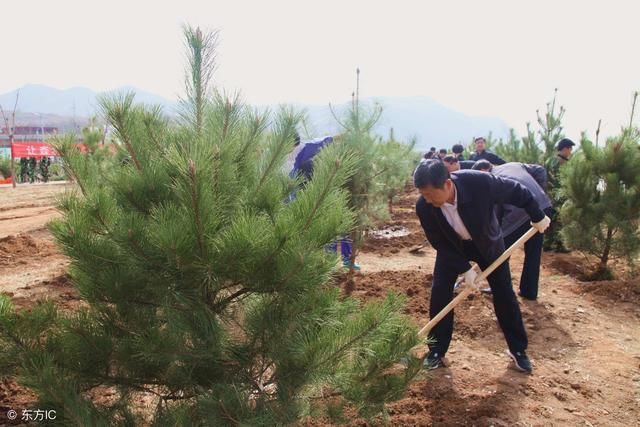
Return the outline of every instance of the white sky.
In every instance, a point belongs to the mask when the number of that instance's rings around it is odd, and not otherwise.
[[[634,0],[580,1],[492,1],[380,1],[330,0],[206,1],[184,0],[166,5],[159,1],[135,0],[40,0],[1,1],[0,6],[0,39],[2,43],[0,73],[0,94],[32,82],[60,88],[84,86],[101,91],[129,84],[174,100],[182,91],[184,56],[181,25],[187,23],[221,31],[217,83],[230,90],[241,89],[246,100],[253,103],[295,102],[325,104],[348,101],[355,84],[355,67],[361,67],[361,96],[400,96],[425,95],[466,114],[500,117],[523,134],[526,121],[535,121],[535,109],[543,111],[557,86],[559,103],[566,107],[565,126],[568,136],[578,139],[580,130],[587,130],[592,137],[600,117],[603,121],[603,136],[615,133],[628,122],[633,91],[640,90],[639,20],[640,2]]]

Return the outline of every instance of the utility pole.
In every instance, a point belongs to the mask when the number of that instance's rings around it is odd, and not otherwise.
[[[15,131],[15,114],[18,103],[19,97],[19,89],[16,94],[15,102],[11,116],[11,124],[9,124],[9,120],[6,115],[1,105],[0,106],[0,112],[2,116],[5,126],[9,135],[10,153],[10,166],[12,182],[12,187],[15,188],[16,186],[15,168],[15,164],[13,154],[13,143]]]

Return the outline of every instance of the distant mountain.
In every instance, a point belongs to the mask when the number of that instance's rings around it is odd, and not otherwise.
[[[418,149],[425,150],[432,146],[438,148],[449,148],[456,142],[469,143],[474,136],[486,135],[491,131],[495,137],[508,137],[509,127],[502,119],[489,117],[474,117],[451,109],[427,97],[384,97],[363,100],[364,108],[371,107],[375,101],[383,106],[383,115],[375,130],[380,135],[387,136],[392,126],[397,140],[407,141],[416,136]],[[97,113],[97,93],[88,88],[78,87],[62,90],[40,85],[28,85],[21,88],[18,106],[17,124],[26,125],[60,125],[61,130],[81,126],[87,118]],[[334,134],[340,131],[339,125],[333,117],[328,106],[298,104],[296,106],[307,110],[309,119],[307,132],[311,135]],[[169,115],[176,111],[177,102],[133,87],[123,87],[111,92],[132,91],[136,93],[136,102],[161,105]],[[0,95],[0,104],[6,110],[12,110],[15,100],[16,90]],[[347,103],[334,106],[334,111],[340,116],[348,107]]]
[[[383,114],[375,130],[377,134],[387,137],[392,127],[396,140],[407,141],[414,137],[417,139],[417,149],[426,150],[431,146],[450,149],[453,144],[460,142],[466,145],[476,136],[486,136],[490,131],[495,138],[506,138],[509,134],[509,126],[502,119],[489,117],[473,117],[451,109],[439,103],[428,97],[385,97],[364,99],[362,103],[366,107],[371,108],[377,101],[383,108]],[[306,106],[314,132],[331,134],[339,131],[339,127],[327,106]],[[339,115],[348,108],[348,104],[334,106],[334,111]]]
[[[26,85],[20,89],[18,106],[17,110],[24,113],[40,113],[64,116],[90,117],[98,113],[97,99],[98,93],[90,89],[82,87],[76,87],[62,90],[40,85]],[[122,87],[109,92],[135,91],[136,95],[136,102],[159,104],[171,109],[177,104],[160,96],[131,87]],[[18,89],[10,92],[0,95],[0,104],[5,110],[12,110]]]

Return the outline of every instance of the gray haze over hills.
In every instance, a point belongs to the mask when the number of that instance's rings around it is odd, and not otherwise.
[[[421,150],[425,150],[432,146],[439,148],[450,148],[452,144],[459,142],[468,143],[474,136],[487,135],[490,131],[496,137],[507,137],[510,128],[502,119],[487,117],[473,117],[449,108],[427,97],[386,97],[363,100],[364,108],[371,108],[376,101],[383,107],[383,115],[375,129],[376,133],[386,137],[393,126],[395,138],[402,141],[408,141],[415,136],[417,140],[417,147]],[[96,115],[98,111],[97,100],[98,93],[88,88],[78,87],[62,90],[40,85],[28,85],[21,88],[18,106],[16,125],[49,126],[58,126],[61,131],[69,131],[85,125],[88,117]],[[317,136],[337,133],[341,129],[332,115],[328,105],[313,105],[295,104],[296,107],[303,108],[308,112],[308,120],[304,132],[309,136]],[[175,116],[177,109],[177,102],[131,87],[123,87],[111,92],[132,91],[136,93],[136,102],[161,105],[167,114]],[[6,112],[12,110],[17,90],[0,95],[0,104]],[[348,104],[334,105],[334,111],[340,116],[347,109]],[[274,110],[278,107],[268,106]]]

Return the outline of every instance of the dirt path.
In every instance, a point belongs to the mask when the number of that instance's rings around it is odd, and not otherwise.
[[[496,323],[490,297],[473,294],[456,311],[454,337],[448,357],[449,367],[422,375],[412,385],[403,399],[389,406],[390,424],[399,426],[462,425],[491,426],[640,426],[640,287],[638,279],[584,284],[575,279],[585,263],[578,255],[544,254],[538,302],[520,301],[530,341],[529,353],[535,364],[534,375],[527,376],[513,370],[505,353],[506,345]],[[68,260],[59,252],[45,226],[46,222],[58,214],[53,207],[55,196],[70,187],[66,185],[39,186],[0,189],[0,292],[10,295],[17,307],[28,307],[41,297],[52,299],[62,308],[75,308],[80,302],[67,276]],[[346,291],[364,299],[379,298],[391,289],[408,296],[406,311],[421,327],[428,319],[429,290],[435,253],[429,246],[414,256],[409,249],[423,242],[424,237],[411,207],[416,195],[410,194],[402,199],[387,227],[406,230],[406,235],[391,238],[369,239],[358,260],[363,268]],[[35,397],[10,380],[0,383],[0,425],[4,422],[4,412],[13,407],[26,407]],[[513,277],[519,278],[523,253],[517,252],[511,261]],[[351,420],[350,425],[367,425],[363,420]]]
[[[572,278],[545,266],[542,272],[541,290],[538,302],[520,301],[530,340],[529,353],[535,365],[534,375],[527,376],[513,370],[505,353],[506,345],[497,325],[489,296],[474,294],[456,310],[454,337],[448,357],[449,367],[426,375],[411,386],[408,398],[390,405],[393,425],[478,425],[513,426],[583,425],[620,426],[639,425],[640,395],[640,312],[637,303],[617,303],[614,311],[611,305],[587,293],[580,295],[581,287]],[[406,252],[385,256],[367,254],[360,259],[364,272],[357,277],[353,294],[368,298],[381,296],[390,288],[408,295],[410,299],[408,311],[422,327],[428,320],[428,294],[434,257],[433,250],[429,248],[418,258]],[[514,277],[519,277],[523,253],[517,253],[511,263]]]

